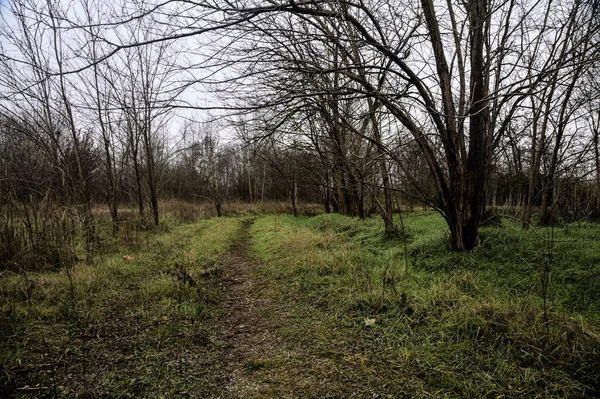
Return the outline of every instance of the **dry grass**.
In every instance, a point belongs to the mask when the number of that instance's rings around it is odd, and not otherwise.
[[[219,260],[236,239],[242,219],[222,218],[169,227],[168,231],[140,231],[141,245],[134,250],[121,244],[115,245],[116,252],[98,257],[94,265],[78,264],[61,270],[30,273],[3,273],[0,277],[0,363],[0,397],[76,397],[85,393],[89,397],[130,397],[162,395],[166,397],[179,397],[190,391],[202,398],[217,382],[203,378],[203,370],[217,356],[210,346],[210,320],[215,314],[219,292],[214,273],[219,268]]]
[[[96,397],[215,397],[224,387],[247,383],[249,397],[540,398],[600,397],[600,328],[597,303],[600,296],[596,278],[600,228],[590,223],[571,225],[556,231],[558,240],[553,263],[547,318],[540,297],[540,273],[545,257],[537,238],[503,223],[483,229],[484,244],[469,255],[448,252],[443,220],[431,212],[405,213],[409,266],[406,270],[402,241],[383,238],[380,220],[359,221],[335,215],[296,218],[282,213],[286,205],[270,209],[231,203],[229,212],[256,218],[248,239],[260,285],[237,259],[228,274],[222,275],[222,256],[231,250],[246,216],[202,219],[187,224],[183,219],[204,215],[200,204],[164,204],[164,225],[158,229],[142,229],[135,221],[135,212],[123,213],[126,221],[116,239],[103,235],[104,249],[93,266],[79,263],[61,269],[19,273],[4,271],[0,276],[0,397],[74,397],[84,393]],[[222,297],[223,279],[250,289]],[[245,338],[238,328],[250,316],[258,333]],[[100,227],[104,218],[97,209]]]

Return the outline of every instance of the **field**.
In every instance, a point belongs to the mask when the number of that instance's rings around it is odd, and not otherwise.
[[[472,253],[454,253],[449,250],[446,224],[440,216],[429,211],[403,213],[404,235],[384,239],[381,220],[373,217],[363,221],[332,214],[314,214],[295,217],[283,213],[244,212],[221,218],[172,217],[159,229],[121,235],[93,263],[29,273],[3,272],[0,278],[0,397],[161,398],[282,398],[571,398],[600,397],[600,224],[578,223],[523,232],[518,222],[505,217],[482,229],[482,244]]]

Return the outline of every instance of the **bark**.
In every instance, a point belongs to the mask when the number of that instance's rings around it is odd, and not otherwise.
[[[144,121],[142,121],[142,135],[146,159],[147,173],[146,175],[149,192],[149,196],[154,226],[159,226],[159,215],[157,191],[156,172],[156,168],[154,156],[154,150],[152,146],[151,128],[152,124],[151,125],[150,104],[145,100]]]
[[[462,224],[462,235],[458,236],[454,245],[458,244],[458,249],[465,250],[471,250],[479,244],[479,234],[478,230],[480,221],[485,211],[490,163],[492,153],[490,135],[488,131],[489,126],[488,89],[486,84],[486,63],[484,55],[485,38],[484,34],[487,16],[487,0],[473,0],[469,5],[471,37],[471,69],[470,84],[471,94],[469,148],[467,163],[467,171],[466,187],[463,194],[466,202],[461,214]]]
[[[473,0],[468,3],[470,38],[470,93],[468,154],[457,121],[449,69],[446,59],[434,5],[432,0],[422,0],[422,5],[428,29],[441,90],[444,115],[440,117],[432,114],[442,138],[446,164],[448,169],[448,184],[445,183],[445,177],[430,148],[423,139],[416,141],[426,156],[441,196],[441,207],[451,232],[451,245],[454,250],[470,251],[479,244],[479,224],[485,210],[486,194],[491,156],[491,148],[488,100],[488,91],[486,77],[486,64],[484,55],[485,41],[485,29],[487,22],[487,0]],[[421,130],[415,128],[419,135]]]
[[[158,199],[156,179],[155,172],[155,164],[153,150],[149,142],[149,138],[145,138],[146,143],[147,169],[148,167],[147,176],[151,207],[154,225],[157,226],[159,225],[159,218]]]
[[[220,200],[221,199],[215,199],[214,202],[215,209],[217,213],[217,217],[221,217],[222,215],[222,204]]]
[[[114,167],[109,134],[102,110],[99,89],[97,65],[94,65],[94,78],[96,97],[96,103],[98,118],[101,130],[101,134],[104,150],[104,159],[106,171],[107,189],[108,189],[107,200],[110,211],[112,228],[112,235],[116,236],[119,228],[118,223],[118,210],[119,200],[118,189],[116,183],[116,175]]]
[[[139,153],[138,142],[136,139],[136,135],[131,124],[130,118],[135,117],[130,115],[128,117],[128,123],[129,145],[131,148],[131,153],[133,164],[135,180],[136,196],[139,217],[140,219],[140,223],[143,227],[145,224],[145,210],[142,187],[142,180],[139,162]]]
[[[297,198],[298,188],[297,183],[295,175],[292,179],[291,186],[290,194],[293,211],[294,216],[297,217],[299,214],[297,206]]]
[[[380,211],[384,224],[386,237],[398,234],[398,229],[393,220],[393,202],[389,174],[386,160],[386,156],[382,141],[381,133],[379,127],[379,123],[375,114],[375,106],[371,98],[367,99],[369,107],[371,123],[373,128],[373,132],[377,155],[379,158],[379,165],[382,181],[384,200],[383,207],[380,207]]]
[[[594,121],[592,121],[593,125],[592,127],[593,139],[594,154],[595,172],[596,182],[595,186],[596,206],[596,212],[600,211],[600,109],[597,112],[597,119]]]

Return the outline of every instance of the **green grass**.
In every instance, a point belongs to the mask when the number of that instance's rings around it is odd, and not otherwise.
[[[384,239],[382,222],[376,217],[362,221],[332,214],[296,217],[280,214],[249,213],[238,216],[181,222],[174,206],[174,218],[152,232],[125,228],[116,239],[105,237],[103,251],[91,266],[79,263],[70,268],[32,273],[4,273],[0,277],[0,397],[75,397],[84,393],[99,397],[212,397],[227,384],[227,371],[219,370],[230,341],[214,330],[214,317],[221,312],[220,260],[238,239],[243,224],[251,217],[249,255],[255,260],[263,292],[279,309],[273,316],[264,308],[264,318],[285,349],[241,359],[239,367],[246,379],[269,382],[264,397],[282,397],[291,393],[299,397],[460,398],[579,398],[600,396],[600,225],[579,222],[555,229],[545,318],[541,293],[543,271],[548,259],[547,238],[553,231],[544,227],[524,233],[519,224],[507,218],[499,225],[482,228],[482,245],[470,253],[456,253],[449,250],[447,226],[442,218],[433,212],[404,213],[404,238]],[[25,387],[41,388],[37,391],[14,390]]]
[[[214,379],[203,381],[199,372],[216,354],[208,349],[210,320],[218,310],[215,306],[221,291],[217,287],[219,260],[237,239],[243,219],[223,218],[198,221],[193,224],[167,225],[156,231],[140,233],[132,247],[126,242],[113,242],[113,252],[97,257],[94,265],[78,264],[62,271],[3,275],[0,281],[0,367],[3,371],[0,375],[0,396],[31,397],[73,397],[85,393],[100,397],[178,397],[189,391],[201,393],[215,383]],[[24,387],[43,387],[39,391],[15,390]]]
[[[600,337],[598,326],[600,295],[597,284],[600,227],[588,224],[572,225],[555,231],[556,242],[551,267],[548,326],[544,320],[541,296],[541,271],[547,256],[547,248],[540,236],[545,237],[549,230],[522,233],[516,224],[508,222],[499,227],[483,228],[483,245],[470,254],[450,252],[446,227],[441,217],[432,213],[409,213],[404,215],[409,264],[406,270],[402,240],[383,240],[380,221],[375,219],[361,221],[334,215],[321,215],[314,217],[263,217],[253,225],[254,255],[264,265],[261,274],[279,288],[283,299],[292,305],[297,316],[294,328],[285,327],[280,333],[291,339],[309,343],[309,347],[320,355],[346,365],[351,375],[363,383],[354,387],[365,396],[370,390],[394,397],[496,398],[501,397],[586,397],[600,394]]]

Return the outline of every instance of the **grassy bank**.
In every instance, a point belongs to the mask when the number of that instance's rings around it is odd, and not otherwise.
[[[307,342],[307,349],[337,363],[345,370],[346,380],[336,388],[344,396],[354,391],[357,397],[370,397],[371,393],[382,397],[481,398],[590,397],[600,395],[600,337],[598,323],[600,293],[598,283],[599,227],[594,225],[578,224],[555,230],[552,256],[545,239],[550,230],[522,233],[517,225],[509,221],[483,230],[483,245],[471,254],[457,254],[449,251],[446,225],[438,215],[431,213],[412,213],[405,216],[407,257],[403,253],[403,240],[382,240],[380,220],[358,221],[331,214],[309,218],[263,217],[253,225],[254,255],[264,264],[261,273],[278,288],[282,299],[292,306],[296,315],[295,325],[282,327],[280,333],[290,339]],[[548,265],[550,273],[546,293],[547,307],[544,313],[542,284]]]
[[[236,240],[243,219],[223,218],[199,221],[193,224],[167,224],[156,232],[123,232],[120,240],[111,243],[112,251],[98,256],[94,265],[77,264],[60,270],[22,274],[4,273],[0,279],[0,376],[0,397],[50,397],[151,397],[184,397],[189,392],[210,392],[217,380],[204,381],[198,370],[210,363],[213,353],[206,349],[208,321],[213,317],[219,294],[217,286],[219,259]]]

